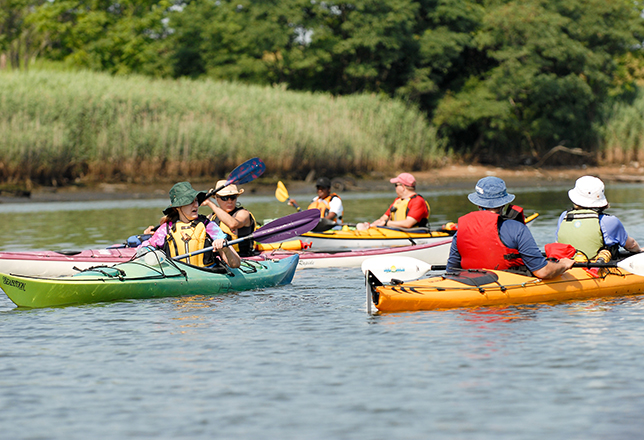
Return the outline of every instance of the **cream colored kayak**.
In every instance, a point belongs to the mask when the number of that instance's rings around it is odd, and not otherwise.
[[[54,276],[73,275],[83,270],[100,265],[112,265],[129,261],[136,255],[136,248],[114,248],[112,249],[94,249],[77,252],[36,251],[16,252],[0,252],[0,273],[32,276]],[[282,259],[297,254],[299,258],[298,269],[354,267],[359,267],[366,259],[376,256],[404,256],[417,258],[429,264],[444,264],[448,259],[451,236],[428,244],[372,249],[344,250],[332,253],[328,252],[291,251],[278,249],[273,251],[266,251],[256,256],[245,258],[254,261],[261,261],[269,259]]]

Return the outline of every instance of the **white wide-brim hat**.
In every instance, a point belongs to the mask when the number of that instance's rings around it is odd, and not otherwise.
[[[235,184],[231,184],[216,193],[217,197],[218,196],[239,195],[245,192],[243,188],[238,189],[238,188]],[[226,185],[227,180],[222,180],[218,181],[215,187],[216,188]]]
[[[576,180],[575,187],[568,192],[570,200],[576,205],[585,208],[600,208],[605,207],[609,204],[604,194],[605,188],[604,183],[599,178],[591,176],[583,176]]]

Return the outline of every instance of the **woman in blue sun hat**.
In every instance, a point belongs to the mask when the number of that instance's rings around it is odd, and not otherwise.
[[[452,241],[447,269],[493,269],[502,270],[527,268],[534,276],[543,279],[557,277],[572,267],[575,262],[567,257],[555,262],[546,260],[527,226],[519,221],[507,218],[502,215],[504,206],[513,201],[516,196],[507,192],[505,182],[498,177],[486,177],[478,180],[474,192],[468,195],[468,199],[480,209],[458,218],[458,231]]]

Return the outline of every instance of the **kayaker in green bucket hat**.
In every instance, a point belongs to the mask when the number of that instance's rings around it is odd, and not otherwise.
[[[150,246],[164,251],[170,258],[213,246],[216,252],[211,251],[196,255],[182,261],[194,265],[204,267],[212,267],[224,264],[234,268],[239,267],[241,263],[240,257],[232,247],[224,247],[226,236],[217,224],[198,212],[200,206],[206,199],[207,192],[203,191],[196,191],[189,182],[178,182],[169,191],[170,205],[163,210],[164,216],[160,221],[160,226],[149,239],[143,242],[139,247]]]
[[[172,187],[169,192],[170,200],[170,205],[162,212],[166,215],[170,215],[173,210],[172,208],[180,208],[191,204],[197,199],[198,205],[202,204],[206,197],[206,191],[196,191],[189,182],[185,182],[179,182]]]

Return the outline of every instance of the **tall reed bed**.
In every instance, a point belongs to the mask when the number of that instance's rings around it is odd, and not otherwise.
[[[605,124],[600,131],[602,138],[602,144],[601,153],[603,157],[603,162],[609,164],[623,164],[633,161],[644,162],[644,92],[641,88],[632,104],[620,103],[616,104],[609,110],[607,120]]]
[[[420,112],[397,101],[370,95],[362,95],[336,98],[325,94],[298,93],[276,88],[210,81],[174,80],[153,80],[143,77],[116,77],[89,72],[28,71],[0,73],[0,177],[15,181],[28,179],[43,183],[60,183],[77,179],[94,180],[151,181],[163,179],[223,175],[248,158],[258,156],[264,160],[269,174],[292,177],[303,177],[312,170],[333,175],[374,171],[416,170],[434,166],[444,158],[445,152],[434,131]]]

